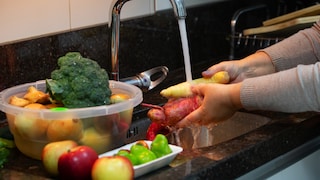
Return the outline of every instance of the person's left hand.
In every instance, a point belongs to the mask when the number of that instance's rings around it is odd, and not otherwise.
[[[203,97],[203,101],[200,107],[191,113],[179,122],[176,126],[177,128],[181,128],[193,125],[191,124],[207,125],[211,123],[215,123],[221,121],[226,120],[232,116],[235,112],[241,108],[240,97],[240,91],[241,83],[237,83],[235,84],[201,84],[192,86],[192,91],[194,95],[198,95]]]

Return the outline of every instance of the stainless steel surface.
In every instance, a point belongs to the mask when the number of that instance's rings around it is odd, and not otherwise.
[[[141,89],[146,91],[149,90],[153,89],[155,87],[160,83],[167,77],[168,69],[166,66],[159,66],[154,68],[153,68],[138,74],[135,76],[120,79],[120,81],[133,85],[140,87]],[[154,78],[155,76],[155,80]]]
[[[109,20],[109,26],[111,26],[111,58],[112,70],[111,75],[114,81],[115,80],[119,80],[119,61],[118,56],[119,52],[120,26],[120,13],[123,6],[126,2],[131,1],[129,0],[113,0],[110,7],[111,8],[110,13],[111,11],[111,20]],[[181,19],[186,17],[186,10],[184,4],[184,0],[170,0],[171,3],[173,7],[175,15],[178,19]]]
[[[241,9],[240,9],[234,13],[231,19],[231,23],[230,21],[231,27],[231,33],[230,48],[230,52],[229,59],[231,60],[235,58],[234,55],[235,47],[235,40],[238,36],[239,37],[238,45],[242,37],[242,33],[239,33],[239,35],[236,34],[236,26],[239,19],[241,15],[242,15],[248,12],[255,11],[260,11],[261,9],[265,9],[266,11],[266,18],[270,17],[269,16],[269,12],[266,5],[264,4],[260,4],[256,5],[248,7]],[[248,36],[247,38],[249,38]]]
[[[178,131],[177,133],[181,144],[177,144],[188,150],[198,148],[211,146],[219,143],[227,141],[247,133],[256,129],[266,124],[272,120],[269,118],[254,114],[243,112],[236,112],[234,116],[227,120],[219,123],[208,126],[202,126],[188,127]],[[172,143],[176,144],[174,136],[169,139]]]
[[[177,19],[184,19],[187,15],[184,3],[184,0],[170,0],[171,4],[172,4],[175,15]]]

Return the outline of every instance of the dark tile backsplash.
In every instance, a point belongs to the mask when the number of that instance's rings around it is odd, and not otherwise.
[[[70,51],[78,51],[84,56],[95,60],[104,68],[110,72],[110,29],[105,25],[99,26],[30,40],[6,45],[0,46],[0,91],[4,89],[18,84],[45,79],[50,77],[50,72],[56,68],[56,62],[59,57]],[[170,71],[183,67],[183,57],[180,37],[177,20],[175,18],[171,9],[159,12],[151,16],[121,22],[120,34],[120,48],[119,52],[120,66],[120,78],[131,76],[153,67],[161,65],[166,65]],[[191,63],[195,64],[202,61],[212,61],[212,64],[228,57],[229,49],[230,20],[234,12],[238,9],[254,3],[263,2],[263,1],[238,0],[216,3],[187,9],[187,17],[186,22],[190,52],[191,59]],[[277,1],[265,1],[270,4]]]

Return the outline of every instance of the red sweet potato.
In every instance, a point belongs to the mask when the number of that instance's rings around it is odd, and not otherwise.
[[[147,131],[146,135],[146,139],[152,141],[154,140],[157,134],[159,134],[168,135],[169,134],[171,130],[166,126],[164,126],[160,124],[153,122],[152,122],[148,128]]]
[[[202,102],[202,98],[198,96],[194,96],[192,97],[181,98],[175,99],[169,99],[167,103],[163,106],[162,107],[158,106],[153,106],[153,108],[149,110],[147,114],[151,121],[160,124],[164,126],[173,126],[189,114],[200,106]]]

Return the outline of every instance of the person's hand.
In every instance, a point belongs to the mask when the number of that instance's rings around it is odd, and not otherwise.
[[[228,85],[220,84],[201,84],[192,86],[192,92],[196,95],[203,97],[203,101],[201,106],[197,109],[191,113],[178,123],[177,123],[176,127],[179,128],[190,126],[193,124],[204,125],[221,121],[226,120],[232,116],[235,112],[241,108],[240,97],[240,91],[241,83],[234,84],[226,84]]]
[[[241,66],[241,61],[239,60],[233,60],[231,61],[224,61],[212,66],[205,71],[202,72],[202,76],[205,77],[210,77],[216,73],[220,71],[227,71],[230,78],[230,83],[233,83],[240,82],[246,78],[246,76],[242,67]]]
[[[240,82],[247,78],[255,77],[272,73],[276,72],[275,71],[274,67],[270,58],[266,53],[262,52],[258,52],[256,53],[251,55],[245,58],[240,60],[224,61],[212,66],[202,73],[202,76],[206,77],[210,77],[214,74],[220,71],[227,71],[230,77],[230,83],[235,83]]]

